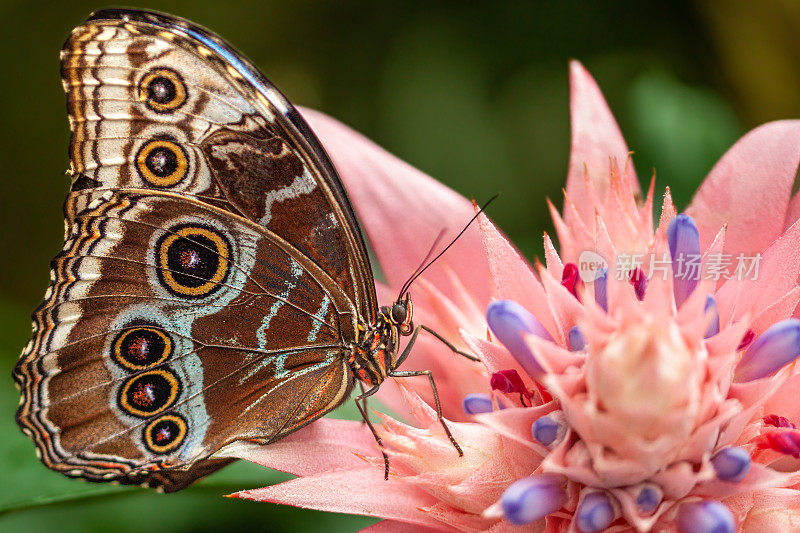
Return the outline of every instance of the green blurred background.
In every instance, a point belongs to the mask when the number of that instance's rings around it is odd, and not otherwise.
[[[577,1],[408,2],[191,0],[141,3],[148,7],[177,14],[213,29],[250,57],[294,102],[321,109],[358,129],[403,158],[466,195],[482,199],[501,193],[490,214],[528,256],[538,255],[542,231],[551,229],[544,197],[560,202],[569,149],[567,60],[581,59],[598,80],[632,150],[640,177],[646,181],[655,167],[660,185],[670,184],[679,207],[685,206],[699,182],[720,155],[744,132],[763,121],[800,116],[800,3],[794,0],[642,1],[581,2]],[[0,265],[0,531],[55,529],[62,531],[194,531],[230,528],[350,531],[369,524],[370,520],[222,499],[221,494],[274,482],[285,477],[240,463],[180,493],[166,496],[138,489],[84,484],[47,471],[35,458],[32,445],[18,431],[12,419],[18,396],[9,375],[30,330],[28,316],[41,298],[48,279],[48,262],[62,244],[61,204],[66,188],[68,129],[58,71],[58,50],[71,29],[102,4],[91,2],[0,1],[0,39],[4,72],[0,86],[0,162],[5,170],[0,191],[0,241],[6,259]]]

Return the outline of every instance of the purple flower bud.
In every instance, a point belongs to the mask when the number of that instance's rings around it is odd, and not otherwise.
[[[608,311],[607,296],[607,287],[608,269],[604,266],[598,270],[593,283],[594,287],[594,295],[596,303],[605,311]]]
[[[777,323],[770,327],[751,344],[739,362],[735,374],[735,382],[747,382],[765,377],[773,374],[800,356],[800,320],[791,318]]]
[[[650,483],[642,484],[636,497],[636,502],[639,512],[645,515],[653,513],[660,504],[663,498],[663,493],[658,486]]]
[[[499,300],[490,303],[487,312],[487,321],[492,331],[500,342],[505,346],[521,365],[528,374],[534,377],[542,375],[544,371],[525,341],[524,335],[533,334],[547,340],[553,339],[538,320],[529,312],[516,302],[509,300]]]
[[[615,518],[615,510],[607,494],[603,492],[590,492],[584,496],[577,509],[575,518],[579,530],[586,533],[590,533],[600,531],[606,529]]]
[[[672,262],[673,280],[673,290],[676,306],[680,307],[691,294],[695,288],[700,278],[699,270],[689,267],[689,263],[697,263],[700,257],[699,233],[696,224],[690,216],[684,214],[680,214],[670,221],[667,230],[667,238]]]
[[[549,447],[562,439],[566,431],[565,426],[560,419],[561,417],[552,414],[540,417],[532,424],[531,431],[533,438],[545,446]]]
[[[738,482],[744,479],[747,475],[751,466],[751,458],[748,452],[742,448],[738,447],[729,447],[720,451],[712,457],[711,461],[717,475],[720,480],[731,482]]]
[[[718,333],[720,328],[719,318],[719,314],[715,298],[710,293],[707,297],[704,310],[706,319],[708,320],[708,325],[704,337],[706,339],[712,337]]]
[[[564,478],[558,476],[543,474],[518,480],[506,489],[501,498],[501,504],[505,518],[514,525],[524,525],[539,520],[560,509],[567,501]]]
[[[568,333],[568,337],[569,349],[574,352],[584,349],[587,343],[582,331],[579,326],[573,326]]]
[[[463,398],[462,405],[464,412],[471,415],[492,412],[493,410],[493,406],[491,396],[487,394],[477,393],[472,393],[467,395]]]
[[[722,503],[715,501],[700,501],[681,505],[677,518],[677,522],[681,533],[734,533],[736,529],[735,520],[730,510]]]

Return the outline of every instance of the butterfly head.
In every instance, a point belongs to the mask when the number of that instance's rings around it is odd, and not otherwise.
[[[388,310],[387,316],[391,324],[396,327],[401,335],[406,336],[411,334],[414,328],[413,319],[413,305],[407,292],[405,296],[398,298]]]

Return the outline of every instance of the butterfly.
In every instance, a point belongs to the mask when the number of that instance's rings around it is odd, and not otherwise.
[[[470,357],[424,326],[415,327],[407,283],[391,306],[379,307],[366,245],[343,184],[322,146],[295,108],[251,63],[213,33],[177,17],[139,10],[110,9],[96,12],[72,32],[61,53],[61,72],[71,128],[70,163],[71,188],[65,203],[65,245],[51,263],[51,283],[33,318],[33,334],[13,372],[22,397],[16,420],[34,442],[43,464],[70,477],[140,484],[174,492],[229,463],[212,455],[230,443],[244,440],[267,444],[294,432],[337,407],[360,385],[356,406],[380,443],[363,405],[387,377],[426,375],[436,390],[429,371],[398,371],[422,328],[430,331],[457,353]],[[435,395],[441,425],[459,454],[461,450],[445,424]],[[402,353],[399,348],[403,336],[411,336]]]

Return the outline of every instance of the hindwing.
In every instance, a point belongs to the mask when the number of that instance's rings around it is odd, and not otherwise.
[[[351,302],[324,271],[278,236],[251,221],[199,201],[169,193],[138,190],[72,193],[67,201],[66,244],[52,263],[52,281],[43,303],[34,314],[34,334],[16,368],[15,377],[24,394],[17,421],[36,442],[46,465],[70,475],[158,485],[174,491],[225,463],[203,460],[227,443],[241,439],[271,442],[328,412],[345,398],[353,385],[340,335],[341,321],[352,320]]]

